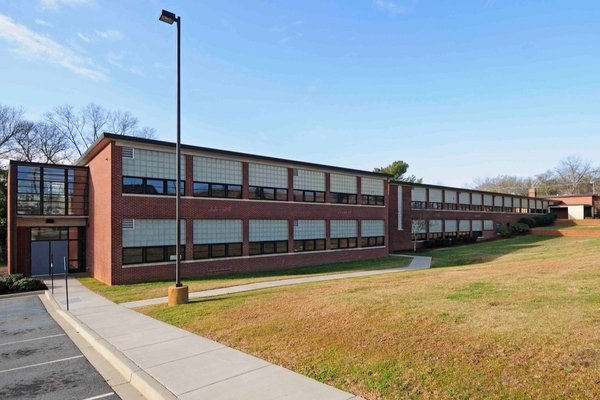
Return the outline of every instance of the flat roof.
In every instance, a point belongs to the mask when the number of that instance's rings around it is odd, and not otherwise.
[[[486,191],[476,189],[462,188],[432,184],[410,182],[391,180],[390,182],[391,184],[419,186],[420,187],[431,187],[441,189],[447,189],[465,192],[466,191],[484,194],[500,195],[505,196],[516,197],[535,200],[546,201],[552,201],[547,198],[537,197],[532,197],[526,196],[507,193],[496,192]]]
[[[205,152],[229,156],[247,158],[252,160],[293,164],[304,167],[325,169],[347,173],[367,175],[371,175],[381,178],[389,178],[391,175],[383,173],[347,168],[301,161],[273,157],[232,151],[191,145],[181,144],[181,150],[187,150]],[[86,151],[76,162],[77,165],[85,164],[95,157],[98,149],[105,146],[100,146],[103,141],[112,140],[118,140],[150,145],[175,148],[176,144],[171,142],[110,133],[104,132]]]

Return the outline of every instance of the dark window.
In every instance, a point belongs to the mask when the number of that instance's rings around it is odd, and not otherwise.
[[[228,256],[231,257],[242,256],[242,243],[230,243],[226,246],[228,246],[227,251]]]
[[[321,203],[325,202],[325,192],[318,191],[300,190],[294,190],[294,201],[301,202],[321,202]]]
[[[428,239],[437,239],[442,238],[442,233],[440,232],[436,232],[432,233],[428,233],[427,236]]]
[[[362,247],[384,246],[384,236],[377,236],[375,237],[362,237]]]
[[[211,196],[214,197],[218,197],[222,198],[226,197],[226,185],[222,184],[218,184],[214,183],[216,184],[211,184]]]
[[[166,251],[167,255],[166,260],[169,261],[175,261],[176,259],[176,246],[172,245],[174,246],[166,246]],[[185,259],[185,245],[180,245],[180,259],[183,260]]]
[[[242,186],[240,185],[227,185],[227,196],[228,198],[232,198],[241,199],[242,197]]]
[[[162,195],[175,195],[175,180],[171,180],[150,178],[133,177],[125,176],[122,180],[122,192],[130,194],[139,194]],[[180,181],[180,194],[185,195],[185,181]]]
[[[142,246],[137,248],[124,248],[123,251],[123,263],[124,265],[133,264],[138,264],[143,263],[143,250]]]
[[[330,202],[332,203],[349,204],[356,204],[357,202],[357,198],[356,194],[342,193],[337,193],[333,192],[331,193],[330,194]]]
[[[353,237],[355,238],[339,238],[331,239],[331,249],[336,249],[353,248],[357,247],[357,238]]]
[[[210,184],[208,183],[198,182],[194,182],[193,185],[193,195],[199,197],[210,197]]]
[[[306,239],[304,240],[294,240],[294,252],[310,251],[323,250],[325,249],[325,239]]]
[[[362,198],[362,204],[365,205],[384,205],[384,196],[372,195],[364,195],[363,193]]]
[[[165,251],[164,247],[160,246],[162,247],[150,247],[146,248],[146,262],[161,262],[165,260]]]
[[[471,206],[467,204],[460,204],[459,207],[460,211],[461,210],[467,211],[471,209],[470,208]]]
[[[288,201],[288,189],[279,188],[265,187],[249,186],[249,198],[259,200],[267,200]]]
[[[280,241],[272,241],[254,242],[250,242],[250,255],[268,254],[279,253],[288,253],[288,244],[287,240],[282,240]]]
[[[413,241],[418,240],[426,240],[427,236],[427,234],[425,233],[413,233],[412,235],[412,239]]]
[[[443,207],[443,203],[439,202],[430,202],[429,204],[429,208],[432,209],[442,209]]]
[[[445,203],[444,206],[445,209],[450,210],[457,210],[458,206],[456,203]]]
[[[194,251],[193,255],[194,259],[201,259],[210,258],[210,245],[206,244],[195,244],[194,247]]]
[[[412,201],[411,204],[412,208],[415,209],[423,209],[427,208],[427,203],[423,201]]]

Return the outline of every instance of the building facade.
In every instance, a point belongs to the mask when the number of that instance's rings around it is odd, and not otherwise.
[[[587,195],[570,195],[549,197],[549,199],[553,201],[551,208],[552,213],[556,214],[559,219],[572,219],[576,220],[588,218],[596,218],[600,217],[600,196],[593,194]]]
[[[11,162],[9,170],[9,216],[8,248],[9,272],[48,276],[50,269],[59,274],[66,264],[70,271],[86,271],[98,280],[111,285],[173,278],[175,250],[175,192],[181,190],[182,277],[281,269],[335,262],[369,259],[386,256],[389,252],[411,248],[413,240],[470,234],[488,238],[495,237],[497,225],[514,223],[525,214],[548,212],[549,201],[437,186],[393,182],[384,174],[191,146],[182,146],[181,182],[175,183],[175,147],[173,143],[109,134],[104,134],[81,158],[75,167]]]

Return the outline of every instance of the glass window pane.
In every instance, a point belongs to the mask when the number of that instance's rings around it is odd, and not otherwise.
[[[221,257],[225,257],[226,255],[226,245],[224,244],[212,244],[211,247],[211,257],[216,258]]]
[[[194,196],[203,197],[208,197],[210,196],[209,189],[209,185],[208,183],[200,182],[194,182],[193,186]]]
[[[364,237],[362,238],[361,239],[361,243],[362,247],[368,247],[368,238]]]
[[[123,177],[123,193],[135,193],[139,194],[143,193],[143,178]]]
[[[303,196],[304,192],[301,190],[294,190],[294,201],[300,202],[303,201]]]
[[[249,198],[252,199],[260,199],[260,189],[259,187],[251,186],[249,188]]]
[[[228,245],[228,256],[230,257],[241,256],[242,254],[242,243],[231,243],[229,244]]]
[[[325,240],[323,239],[319,239],[315,241],[315,249],[318,250],[325,250]]]
[[[376,238],[376,243],[379,247],[380,246],[384,245],[384,237],[382,236],[380,236]]]
[[[305,201],[310,202],[314,202],[315,200],[315,193],[311,191],[305,191],[304,193]]]
[[[339,239],[331,239],[330,244],[331,249],[338,249],[339,247]]]
[[[161,180],[155,179],[146,179],[145,193],[148,194],[164,194],[164,180],[160,179]]]
[[[316,192],[315,195],[315,202],[325,203],[325,192]]]
[[[263,245],[263,253],[266,254],[270,254],[275,252],[275,247],[274,242],[264,242]]]
[[[261,243],[259,242],[250,242],[249,247],[249,251],[250,255],[254,255],[261,254]]]
[[[194,259],[202,259],[209,258],[209,245],[199,245],[197,244],[193,246],[194,252],[194,256],[193,254]]]
[[[276,199],[280,201],[287,201],[288,199],[288,190],[286,189],[276,189]]]
[[[354,194],[349,194],[348,197],[348,201],[346,201],[350,204],[356,204],[357,202],[357,196]]]
[[[146,248],[146,262],[160,262],[165,260],[165,256],[164,247],[160,246],[162,247],[150,247]]]
[[[307,251],[311,251],[315,250],[315,241],[313,240],[305,240],[304,243],[304,250]]]
[[[176,259],[176,253],[175,255],[176,246],[168,246],[167,249],[167,255],[166,260],[169,261],[175,261]],[[180,259],[183,260],[185,259],[185,245],[180,245]]]
[[[238,199],[242,198],[242,189],[241,185],[228,185],[228,190],[227,197],[230,198],[236,198]]]
[[[167,180],[166,182],[167,186],[167,190],[166,194],[171,195],[176,195],[175,186],[175,180]],[[180,195],[183,196],[185,195],[185,181],[180,181]]]
[[[271,188],[264,188],[262,189],[263,195],[263,199],[268,200],[274,200],[275,198],[275,189]]]
[[[226,197],[225,195],[226,193],[224,184],[217,184],[213,183],[212,185],[211,183],[211,193],[212,197]]]
[[[288,242],[286,241],[280,241],[276,242],[276,252],[279,253],[287,253],[288,251]]]
[[[300,240],[295,240],[294,243],[294,252],[297,252],[304,251],[304,241]]]
[[[348,246],[348,239],[343,238],[345,239],[339,239],[340,244],[340,248],[347,248]]]
[[[348,241],[348,247],[353,248],[357,247],[357,239],[355,238],[349,238]]]
[[[143,261],[143,248],[139,247],[141,248],[123,248],[123,264],[131,264],[142,263]]]

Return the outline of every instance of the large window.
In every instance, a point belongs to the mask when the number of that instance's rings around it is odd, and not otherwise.
[[[176,246],[172,245],[173,246],[160,246],[138,247],[127,247],[123,248],[122,257],[123,265],[150,263],[170,261],[175,261],[176,257]],[[185,260],[185,245],[180,245],[180,258]]]
[[[301,240],[294,240],[294,252],[316,251],[321,250],[325,250],[325,239],[303,239]]]
[[[148,178],[124,176],[122,180],[122,189],[123,193],[134,194],[165,195],[169,195],[176,196],[175,180]],[[180,183],[180,195],[185,195],[185,181],[181,180]]]
[[[83,216],[88,214],[88,172],[86,168],[72,168],[53,166],[17,165],[17,215],[64,215]]]
[[[194,259],[222,258],[223,257],[237,257],[242,256],[242,243],[222,243],[216,244],[194,244]]]
[[[249,186],[249,199],[263,200],[288,201],[288,189],[280,188],[267,187],[253,186]]]
[[[193,191],[193,195],[197,197],[206,197],[227,198],[242,199],[242,186],[238,185],[218,183],[202,182],[194,182]]]
[[[294,189],[294,201],[299,202],[314,202],[325,203],[325,192],[320,191],[302,190]]]
[[[411,207],[414,209],[423,209],[427,208],[427,202],[423,201],[412,201],[411,203]]]
[[[330,201],[331,203],[352,204],[357,204],[357,196],[356,194],[346,193],[339,193],[334,192],[330,193]]]
[[[374,195],[367,195],[363,194],[362,197],[362,204],[365,205],[384,205],[384,196]]]
[[[268,241],[254,242],[250,242],[250,255],[270,254],[279,253],[288,253],[288,240],[280,240],[278,241]]]

